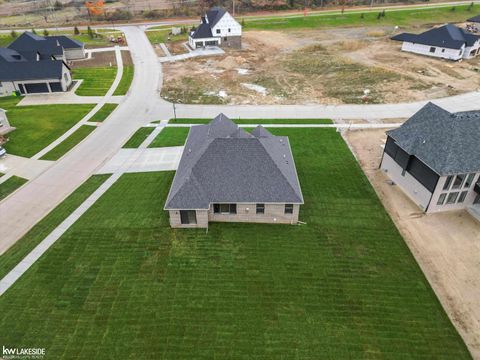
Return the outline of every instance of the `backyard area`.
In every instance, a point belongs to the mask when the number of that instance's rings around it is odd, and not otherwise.
[[[378,169],[382,153],[382,149],[386,139],[385,130],[359,130],[346,132],[346,136],[359,160],[360,164],[395,223],[442,303],[447,312],[469,347],[474,358],[480,358],[480,266],[477,256],[480,252],[480,224],[464,211],[437,213],[425,215],[419,209],[398,186],[389,185],[388,177]]]
[[[147,358],[253,358],[318,358],[319,354],[327,358],[470,358],[467,348],[449,320],[402,238],[348,148],[334,129],[274,129],[275,134],[289,136],[305,200],[299,219],[307,224],[295,226],[285,225],[212,223],[208,230],[174,230],[169,227],[167,213],[162,211],[174,172],[126,174],[122,176],[24,276],[0,298],[0,335],[5,345],[36,344],[47,349],[46,358],[57,359],[76,357],[80,359],[102,358],[106,354],[114,358],[138,358],[138,353]],[[0,257],[0,265],[13,254],[10,250]]]
[[[30,106],[14,106],[22,99],[19,97],[8,97],[4,98],[0,98],[0,108],[8,109],[8,114],[10,125],[16,127],[15,131],[9,134],[9,140],[5,146],[8,152],[12,154],[27,157],[31,157],[44,148],[63,134],[76,123],[82,119],[93,107],[93,105],[77,104],[79,105],[52,105]]]
[[[161,97],[177,103],[230,104],[311,104],[316,103],[331,104],[354,103],[396,103],[439,98],[477,90],[480,85],[480,58],[455,63],[400,51],[401,43],[389,39],[393,35],[404,31],[419,33],[432,26],[432,24],[403,27],[399,29],[389,25],[380,25],[363,28],[353,27],[341,27],[333,29],[310,29],[248,30],[243,35],[243,50],[228,49],[225,55],[191,59],[184,61],[164,64],[164,85]]]

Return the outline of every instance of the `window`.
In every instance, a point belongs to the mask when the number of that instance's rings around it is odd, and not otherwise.
[[[443,190],[449,190],[451,183],[453,179],[453,176],[448,176],[444,184]]]
[[[459,197],[457,203],[463,203],[466,197],[468,192],[466,191],[462,191],[464,192],[461,192]]]
[[[430,53],[435,53],[436,49],[435,47],[430,47],[430,51],[429,49]]]
[[[229,27],[228,30],[229,34],[231,31],[231,29]]]
[[[264,214],[265,212],[265,204],[256,204],[256,214]]]
[[[197,224],[196,213],[196,211],[194,210],[180,210],[180,214],[181,224]]]
[[[462,185],[465,178],[465,174],[460,174],[456,176],[454,181],[453,184],[452,189],[457,189],[461,188]]]
[[[285,214],[293,214],[293,204],[285,204]]]
[[[236,204],[215,204],[213,205],[214,209],[214,213],[219,214],[236,214]]]
[[[456,201],[458,197],[459,193],[457,192],[453,192],[448,195],[446,204],[454,204]]]
[[[469,188],[473,182],[475,175],[474,173],[468,175],[464,184],[464,188]]]
[[[446,193],[442,193],[439,197],[437,203],[437,205],[443,205],[445,201],[445,199],[447,195]]]
[[[444,50],[443,48],[441,52],[444,53],[445,52],[445,48]]]
[[[220,34],[221,32],[220,28],[219,30],[218,28],[216,31],[216,34]]]

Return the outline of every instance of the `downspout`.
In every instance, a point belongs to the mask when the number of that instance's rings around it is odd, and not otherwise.
[[[433,196],[435,192],[438,185],[439,180],[440,178],[440,174],[437,179],[436,184],[434,190],[431,195],[430,199],[425,210],[425,212],[426,214],[428,210],[430,205],[433,198]]]

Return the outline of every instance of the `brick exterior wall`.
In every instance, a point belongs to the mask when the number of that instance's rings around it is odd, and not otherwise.
[[[169,210],[170,226],[173,228],[208,228],[208,210],[196,210],[197,224],[181,224],[180,211],[178,210]]]
[[[221,40],[221,47],[228,47],[232,48],[241,49],[241,36],[228,36],[225,41],[225,37],[222,37]]]
[[[280,224],[294,224],[298,222],[300,205],[296,204],[293,205],[293,214],[285,214],[285,204],[265,204],[265,212],[262,214],[256,214],[256,204],[254,203],[249,204],[244,203],[240,204],[237,204],[237,214],[215,214],[212,205],[209,210],[196,210],[197,224],[181,224],[180,214],[180,210],[169,210],[170,224],[171,228],[204,228],[208,227],[208,222],[240,222]]]

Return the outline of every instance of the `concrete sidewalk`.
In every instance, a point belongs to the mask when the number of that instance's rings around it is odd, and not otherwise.
[[[160,57],[159,60],[161,63],[166,62],[173,62],[201,56],[208,56],[221,55],[225,53],[223,49],[216,47],[211,46],[204,48],[199,48],[183,54]],[[165,44],[159,44],[164,46],[166,48]],[[162,47],[162,50],[166,51]],[[168,53],[170,53],[168,50],[167,48]]]
[[[213,118],[221,112],[231,118],[271,119],[275,118],[280,119],[320,118],[341,119],[370,119],[374,120],[385,119],[409,118],[429,101],[420,101],[419,102],[392,104],[372,104],[358,105],[354,104],[336,105],[196,105],[176,104],[176,117],[181,118]],[[455,96],[430,101],[451,112],[468,111],[480,109],[480,92],[476,91]],[[161,114],[165,115],[168,111],[173,119],[173,105],[165,105],[157,109],[159,119]]]

